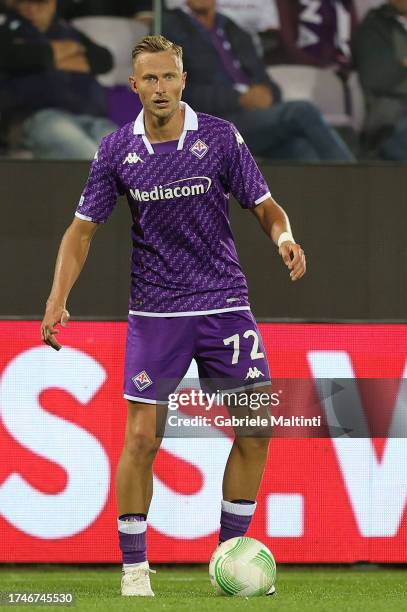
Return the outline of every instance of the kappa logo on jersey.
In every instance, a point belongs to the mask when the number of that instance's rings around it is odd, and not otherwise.
[[[141,202],[145,202],[163,200],[170,200],[181,197],[189,197],[202,195],[208,192],[212,184],[212,179],[204,176],[195,176],[170,182],[164,185],[159,185],[152,188],[151,191],[142,191],[139,189],[130,189],[130,194],[134,200]],[[191,184],[192,180],[195,182]]]
[[[244,143],[244,140],[241,134],[236,130],[235,131],[235,137],[238,144],[240,145]]]
[[[199,139],[191,146],[190,150],[194,155],[200,159],[201,159],[205,156],[208,151],[209,147],[201,140]]]
[[[265,375],[256,367],[250,367],[248,371],[245,379],[256,379],[260,377]]]
[[[153,384],[152,381],[144,369],[143,371],[139,372],[136,376],[132,377],[132,380],[136,387],[141,391],[142,391],[148,387]]]
[[[144,161],[137,153],[133,152],[129,152],[126,158],[124,159],[123,164],[137,164],[138,162],[145,163]]]

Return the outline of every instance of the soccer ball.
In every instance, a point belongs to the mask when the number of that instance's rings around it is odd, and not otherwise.
[[[226,541],[217,547],[212,556],[209,566],[209,573],[211,582],[218,594],[243,597],[251,597],[265,595],[275,583],[276,573],[276,566],[274,558],[269,549],[258,540],[246,537],[236,537]]]

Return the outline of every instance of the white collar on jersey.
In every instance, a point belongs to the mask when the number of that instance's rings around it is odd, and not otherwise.
[[[178,143],[177,150],[183,150],[184,141],[188,131],[194,131],[198,130],[198,119],[197,115],[191,107],[185,102],[181,101],[180,104],[185,109],[184,128]],[[145,145],[149,153],[154,155],[154,150],[145,133],[144,116],[144,109],[142,109],[134,123],[133,133],[136,135],[141,135]]]

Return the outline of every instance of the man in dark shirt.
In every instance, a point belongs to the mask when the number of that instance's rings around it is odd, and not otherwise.
[[[188,0],[185,10],[179,9],[166,12],[163,21],[163,33],[185,49],[185,68],[189,78],[184,97],[186,101],[200,111],[223,117],[235,123],[254,154],[275,159],[291,159],[305,161],[335,160],[340,161],[353,161],[353,155],[338,135],[326,122],[317,108],[309,102],[302,101],[282,102],[279,88],[268,76],[263,62],[258,56],[250,36],[227,17],[216,12],[216,0]]]
[[[94,43],[67,23],[59,19],[56,14],[56,0],[11,0],[11,10],[0,28],[0,112],[9,125],[21,124],[21,144],[33,152],[34,156],[44,158],[63,158],[92,159],[101,138],[114,130],[116,126],[107,118],[107,106],[103,87],[97,82],[95,75],[109,71],[112,66],[112,57],[108,50]]]
[[[361,24],[356,37],[356,59],[360,80],[364,91],[366,103],[366,113],[365,126],[366,144],[370,154],[388,160],[407,161],[407,0],[391,0],[378,8],[371,10]]]

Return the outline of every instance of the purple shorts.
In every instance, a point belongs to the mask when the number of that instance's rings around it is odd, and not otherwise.
[[[130,400],[149,403],[164,403],[168,393],[172,393],[188,371],[192,360],[196,361],[199,378],[216,382],[220,381],[224,390],[265,385],[270,382],[270,373],[262,339],[255,320],[250,310],[240,310],[204,315],[164,317],[129,315],[126,350],[124,390],[124,397]]]

